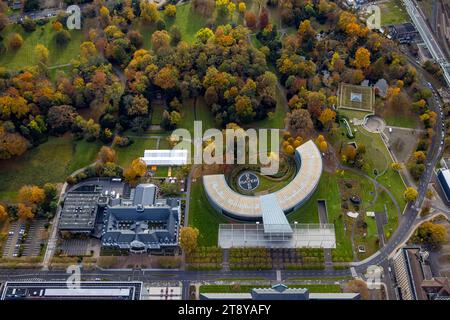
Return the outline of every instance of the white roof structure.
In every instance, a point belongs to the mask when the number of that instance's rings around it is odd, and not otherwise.
[[[126,297],[130,295],[130,288],[77,288],[71,289],[61,287],[63,288],[49,288],[45,289],[44,296],[49,297],[61,297],[63,296],[80,297]]]
[[[170,150],[144,150],[144,157],[140,158],[145,162],[147,166],[180,166],[188,164],[188,150],[174,149]]]
[[[290,232],[282,233],[280,231],[287,227],[284,225],[269,225],[269,231],[275,230],[276,232],[273,234],[267,231],[266,225],[252,224],[219,224],[218,246],[225,249],[236,247],[253,247],[276,248],[336,248],[336,241],[334,224],[296,224],[286,225],[290,228]]]
[[[257,220],[263,218],[262,201],[267,205],[269,201],[272,203],[271,207],[277,204],[285,214],[301,206],[312,194],[315,190],[319,182],[322,171],[322,158],[320,152],[312,140],[310,140],[297,148],[295,158],[300,168],[292,181],[286,186],[280,190],[271,194],[270,197],[264,196],[246,196],[238,193],[231,189],[227,182],[223,174],[213,175],[208,175],[203,177],[203,183],[208,198],[211,203],[217,210],[229,215],[234,218],[246,220]],[[271,212],[280,212],[272,208]],[[270,216],[266,213],[266,219]],[[268,197],[262,200],[262,197]]]
[[[284,213],[278,204],[276,198],[274,194],[268,194],[270,195],[261,196],[260,199],[264,225],[264,232],[267,234],[292,234],[293,231]]]

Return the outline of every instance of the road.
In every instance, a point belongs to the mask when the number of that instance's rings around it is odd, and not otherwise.
[[[403,0],[407,11],[431,54],[433,58],[442,68],[444,73],[444,77],[448,87],[450,87],[450,64],[445,54],[444,53],[430,28],[426,22],[422,12],[418,7],[414,0]]]

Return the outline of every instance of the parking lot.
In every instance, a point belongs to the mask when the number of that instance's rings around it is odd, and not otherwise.
[[[78,256],[91,255],[92,251],[93,251],[94,256],[99,254],[101,245],[100,241],[96,239],[62,239],[59,248],[62,252],[61,253],[65,255],[72,256]]]
[[[27,257],[34,257],[39,256],[41,249],[41,244],[45,243],[44,235],[45,233],[45,226],[46,220],[35,220],[29,223],[18,221],[11,222],[7,238],[2,255],[5,258],[11,258],[24,256]]]

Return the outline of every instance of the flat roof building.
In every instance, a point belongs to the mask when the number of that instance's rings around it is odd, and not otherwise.
[[[207,197],[212,206],[218,211],[232,218],[247,221],[263,221],[263,226],[249,224],[241,225],[221,225],[219,231],[219,246],[226,248],[237,246],[293,247],[306,246],[329,248],[335,248],[335,237],[334,226],[330,225],[322,226],[296,226],[290,225],[285,215],[297,209],[307,201],[314,192],[319,182],[322,172],[322,158],[320,152],[314,142],[310,140],[297,148],[295,152],[295,159],[298,171],[292,181],[286,186],[280,190],[270,194],[259,196],[248,196],[240,194],[231,189],[223,174],[203,176],[203,182]]]
[[[66,281],[47,281],[45,282],[6,282],[0,296],[0,300],[87,300],[140,300],[143,282],[80,282],[78,287],[69,288]]]
[[[450,170],[448,169],[439,169],[437,173],[437,177],[440,185],[446,198],[447,202],[450,202]]]
[[[144,157],[140,158],[145,162],[147,166],[182,166],[188,164],[188,150],[174,149],[169,150],[144,150]]]
[[[66,195],[58,226],[60,231],[67,231],[81,233],[90,233],[94,230],[98,209],[98,204],[100,193],[98,192],[91,192],[73,191],[75,192],[70,192]]]
[[[200,293],[200,300],[297,300],[360,300],[360,293],[310,293],[307,288],[290,288],[283,284],[277,284],[269,288],[253,288],[250,293]]]
[[[322,172],[322,158],[320,152],[314,142],[310,140],[297,148],[295,154],[295,159],[299,168],[295,177],[289,184],[280,190],[267,196],[248,196],[240,194],[231,189],[227,182],[223,174],[213,175],[207,175],[203,177],[203,182],[207,197],[209,201],[216,210],[235,219],[241,220],[254,221],[263,219],[263,212],[261,198],[265,206],[270,203],[272,208],[266,212],[266,218],[272,213],[277,216],[281,209],[285,214],[294,211],[307,201],[314,192],[319,182]],[[275,209],[276,205],[280,208]]]

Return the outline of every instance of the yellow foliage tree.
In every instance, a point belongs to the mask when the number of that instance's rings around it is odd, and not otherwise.
[[[193,252],[197,247],[198,243],[199,230],[197,228],[189,227],[182,227],[180,230],[180,246],[185,253],[189,254]]]
[[[17,212],[19,219],[23,221],[26,220],[30,220],[34,218],[34,214],[33,213],[32,208],[22,203],[19,203],[18,206],[18,212]]]
[[[31,205],[34,204],[34,205],[42,203],[45,199],[45,193],[44,189],[40,188],[37,186],[24,185],[19,191],[18,200],[23,203]]]
[[[0,205],[0,221],[5,221],[7,219],[8,215],[8,214],[5,207],[2,205]]]
[[[355,65],[357,68],[364,69],[370,66],[371,61],[370,60],[370,56],[371,58],[370,52],[365,48],[361,47],[356,51],[355,58]]]
[[[415,201],[417,199],[418,193],[416,189],[412,187],[408,187],[404,192],[404,197],[406,201],[411,202]]]

